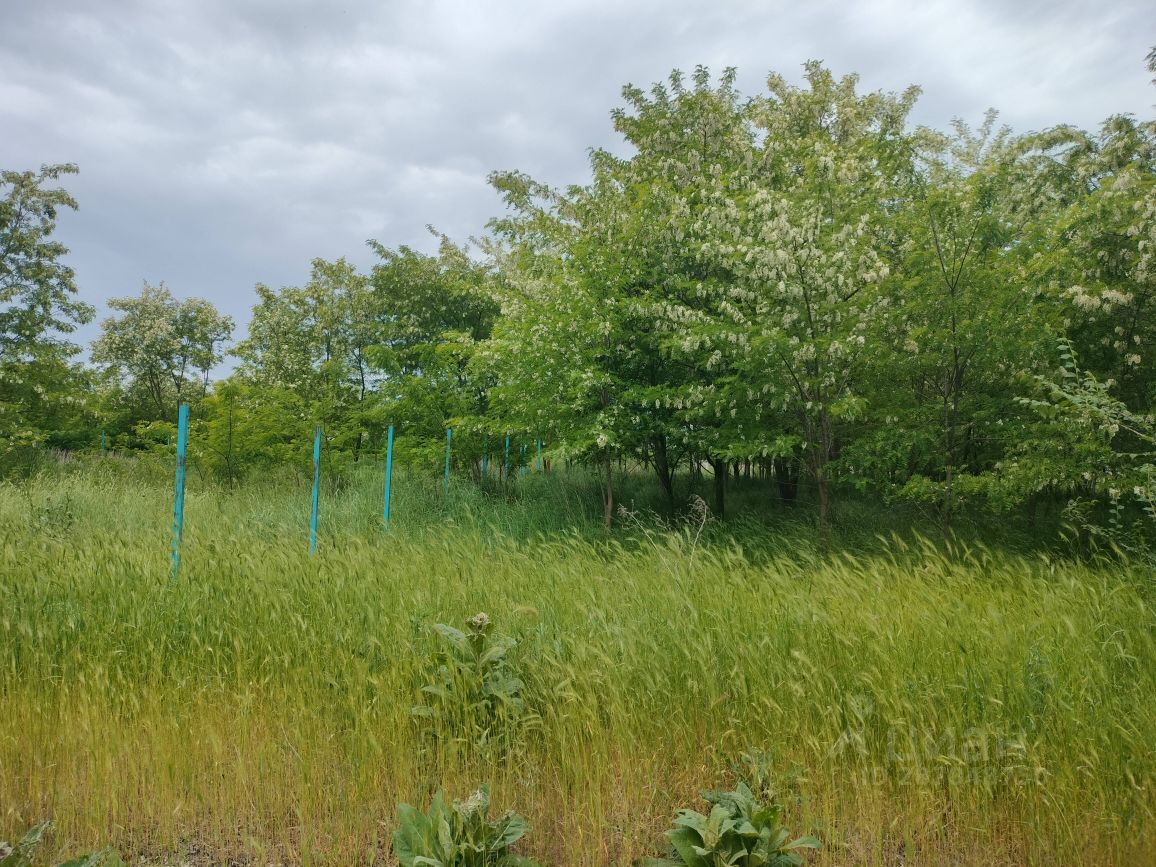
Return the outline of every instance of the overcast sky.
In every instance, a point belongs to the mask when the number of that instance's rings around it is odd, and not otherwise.
[[[207,297],[244,325],[257,283],[301,285],[313,257],[345,257],[365,268],[373,263],[365,239],[432,249],[427,223],[460,240],[479,232],[501,206],[485,181],[489,170],[514,167],[556,185],[586,178],[586,149],[615,143],[608,116],[624,83],[647,85],[677,68],[738,66],[741,89],[754,93],[772,69],[798,80],[804,60],[820,58],[837,73],[860,72],[865,89],[900,90],[912,82],[924,88],[914,121],[941,127],[956,115],[976,122],[990,105],[1018,132],[1067,121],[1090,128],[1117,111],[1150,118],[1156,98],[1143,59],[1156,38],[1156,11],[1150,0],[957,0],[909,2],[689,2],[682,0],[540,0],[533,2],[382,0],[0,0],[0,168],[33,170],[43,163],[76,162],[82,173],[66,180],[81,209],[60,219],[59,236],[69,246],[82,296],[103,311],[104,299],[138,292],[143,281],[165,281],[176,294]]]

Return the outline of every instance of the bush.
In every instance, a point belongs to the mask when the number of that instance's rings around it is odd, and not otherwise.
[[[497,821],[489,822],[487,816],[490,800],[488,788],[483,785],[464,802],[454,801],[450,807],[446,807],[443,793],[439,791],[433,798],[428,812],[424,813],[407,804],[400,804],[398,810],[399,827],[393,834],[394,850],[402,867],[537,867],[536,862],[510,853],[509,848],[526,834],[528,827],[524,819],[514,811],[507,811]]]
[[[701,795],[713,807],[708,816],[689,809],[679,810],[673,828],[666,833],[674,852],[671,858],[649,859],[643,862],[643,867],[799,867],[803,862],[802,856],[793,850],[819,848],[821,842],[813,837],[801,837],[788,842],[789,832],[781,823],[782,806],[776,803],[761,802],[743,782],[733,792],[705,791]]]

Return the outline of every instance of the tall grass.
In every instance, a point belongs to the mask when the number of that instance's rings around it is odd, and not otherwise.
[[[368,476],[325,494],[319,556],[306,556],[307,482],[290,476],[229,491],[191,482],[181,580],[167,582],[170,491],[145,467],[109,462],[0,490],[0,839],[47,817],[57,821],[53,845],[63,852],[112,844],[128,857],[198,863],[387,864],[395,804],[424,802],[438,786],[459,797],[488,781],[497,807],[515,807],[532,822],[525,852],[556,864],[609,864],[659,852],[670,815],[703,788],[728,783],[751,761],[770,767],[794,830],[823,838],[818,864],[1144,864],[1156,859],[1156,647],[1152,575],[1140,567],[965,545],[952,548],[895,536],[819,558],[804,527],[782,522],[775,531],[640,530],[624,538],[599,534],[584,485],[528,477],[516,493],[457,487],[444,502],[438,479],[396,485],[395,522],[382,533],[378,489]],[[479,610],[520,641],[513,655],[524,680],[527,713],[509,749],[486,749],[447,730],[432,738],[410,714],[431,674],[435,622],[460,625]]]

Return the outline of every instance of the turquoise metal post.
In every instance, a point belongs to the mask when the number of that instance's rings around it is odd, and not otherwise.
[[[489,452],[489,437],[487,433],[484,440],[484,446],[481,467],[481,474],[484,479],[488,474]]]
[[[446,436],[445,470],[444,473],[444,486],[446,494],[448,495],[449,487],[451,459],[452,437],[452,428],[447,427]]]
[[[189,408],[187,404],[181,404],[178,413],[178,427],[172,536],[170,580],[174,581],[178,578],[181,560],[181,545],[183,533],[184,504],[185,496],[187,440]]]
[[[503,468],[503,480],[508,482],[509,474],[509,464],[510,442],[510,436],[508,432],[505,437]]]
[[[537,448],[537,470],[540,472],[542,469],[542,442],[540,438],[536,440]]]
[[[391,487],[392,465],[392,457],[394,437],[394,426],[390,425],[388,429],[384,495],[383,520],[387,527],[390,518],[391,504]]]
[[[313,453],[313,466],[314,466],[309,541],[309,553],[311,557],[315,555],[317,544],[317,536],[319,509],[320,460],[322,427],[316,426]]]

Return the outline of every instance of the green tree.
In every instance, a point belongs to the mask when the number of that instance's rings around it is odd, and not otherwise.
[[[1035,159],[1050,161],[1064,195],[1036,218],[1031,258],[1022,275],[1025,282],[1039,286],[1052,302],[1057,333],[1070,339],[1084,366],[1104,381],[1113,380],[1119,396],[1135,409],[1142,409],[1151,399],[1151,373],[1156,344],[1156,261],[1152,247],[1156,240],[1156,126],[1124,115],[1106,119],[1097,136],[1063,126],[1030,139]]]
[[[1006,129],[995,128],[996,113],[990,111],[976,131],[957,119],[950,136],[923,130],[917,140],[918,165],[901,205],[893,215],[892,277],[886,283],[886,308],[874,337],[880,350],[870,359],[873,377],[869,391],[869,426],[844,451],[844,457],[859,473],[910,498],[930,502],[939,512],[945,533],[949,530],[961,490],[978,494],[992,482],[989,472],[1021,429],[1013,385],[1016,375],[1038,370],[1050,359],[1052,342],[1042,304],[1015,279],[1023,226],[1012,208],[1019,145]]]
[[[1156,421],[1150,413],[1138,413],[1113,394],[1113,383],[1102,381],[1081,366],[1070,344],[1064,340],[1059,347],[1060,363],[1055,374],[1034,376],[1031,390],[1019,400],[1037,416],[1026,435],[1009,454],[1001,477],[1010,501],[1016,503],[1042,491],[1067,498],[1066,515],[1071,524],[1088,536],[1107,540],[1111,544],[1135,554],[1149,554],[1156,537]]]
[[[215,383],[211,393],[200,403],[189,450],[195,462],[218,478],[231,483],[239,483],[254,469],[290,465],[304,461],[304,443],[299,425],[286,424],[286,419],[302,419],[307,415],[299,399],[291,392],[281,389],[261,389],[237,374],[225,380]]]
[[[440,235],[438,253],[427,256],[402,245],[396,251],[370,241],[381,261],[373,267],[370,277],[375,313],[375,343],[367,355],[378,378],[378,402],[374,412],[378,429],[393,421],[399,425],[399,447],[408,457],[437,462],[443,453],[446,427],[455,428],[454,460],[470,461],[478,471],[484,442],[491,377],[471,363],[478,348],[489,337],[499,308],[490,291],[491,274],[486,263],[474,260],[469,250]]]
[[[176,299],[163,283],[153,286],[146,282],[139,296],[110,299],[108,306],[121,315],[106,318],[101,324],[101,334],[92,346],[92,361],[101,366],[125,400],[138,409],[142,420],[172,420],[180,403],[204,398],[208,394],[210,371],[223,359],[224,345],[230,338],[234,327],[231,318],[222,314],[209,302],[198,298]]]
[[[376,309],[368,279],[343,258],[333,262],[314,259],[310,279],[304,287],[284,287],[277,291],[263,285],[257,285],[258,303],[254,306],[248,337],[236,349],[242,361],[240,373],[260,392],[283,395],[276,400],[283,406],[300,407],[300,417],[285,417],[285,426],[297,429],[299,437],[305,437],[314,424],[322,424],[331,447],[358,457],[364,441],[364,415],[373,391],[373,378],[366,350],[376,342]],[[292,394],[293,400],[282,399]]]
[[[92,318],[92,307],[78,300],[73,269],[63,262],[68,249],[53,237],[60,210],[78,208],[75,200],[66,190],[49,184],[77,171],[75,165],[44,165],[39,172],[0,171],[0,436],[6,450],[37,447],[43,444],[78,446],[85,436],[90,417],[84,371],[69,361],[78,349],[63,337]]]
[[[622,226],[613,234],[601,232],[598,223],[588,229],[588,243],[604,248],[601,256],[614,264],[625,317],[623,328],[631,333],[619,366],[640,456],[651,464],[673,512],[673,472],[681,460],[696,463],[705,455],[711,459],[716,479],[716,511],[723,513],[727,459],[742,427],[749,422],[746,412],[731,414],[720,395],[734,376],[734,345],[723,340],[718,321],[734,278],[729,268],[701,253],[716,235],[710,212],[750,164],[757,137],[744,99],[734,86],[736,70],[726,69],[715,84],[707,68],[699,66],[688,81],[678,71],[646,92],[630,85],[622,90],[626,105],[612,113],[615,128],[636,151],[629,159],[619,159],[604,151],[594,152],[593,167],[601,189],[621,198]]]
[[[883,253],[894,203],[911,171],[906,120],[919,91],[912,87],[900,95],[880,93],[857,94],[857,76],[837,78],[815,61],[805,67],[806,86],[797,88],[775,73],[767,79],[768,93],[752,101],[750,111],[758,143],[737,177],[720,189],[705,218],[714,226],[713,238],[702,246],[703,259],[732,274],[730,282],[718,284],[716,341],[736,346],[734,372],[722,398],[736,418],[744,407],[776,430],[783,418],[791,419],[805,465],[817,485],[820,545],[827,544],[831,470],[838,444],[837,424],[862,413],[867,339],[884,306],[879,287],[890,271]]]
[[[516,172],[494,174],[491,181],[503,195],[512,213],[492,226],[502,245],[494,248],[501,275],[497,285],[503,309],[484,357],[497,379],[492,397],[500,427],[551,440],[553,454],[596,464],[602,473],[604,523],[612,525],[615,502],[613,471],[616,458],[644,456],[655,430],[654,403],[642,405],[654,381],[655,342],[641,320],[648,284],[641,272],[647,264],[630,250],[635,212],[613,173],[602,170],[595,155],[595,178],[589,186],[557,191]]]

